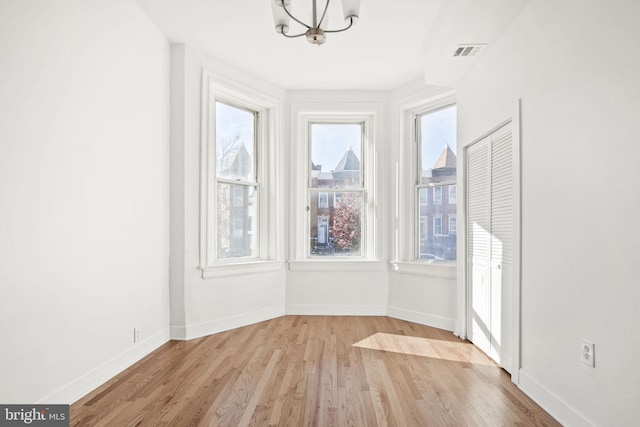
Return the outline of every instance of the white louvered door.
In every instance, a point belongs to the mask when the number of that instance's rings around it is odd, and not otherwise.
[[[467,271],[469,295],[468,331],[470,340],[508,371],[511,371],[512,337],[513,260],[514,208],[514,195],[512,127],[510,122],[467,148],[466,158],[467,214],[466,228],[467,242]]]

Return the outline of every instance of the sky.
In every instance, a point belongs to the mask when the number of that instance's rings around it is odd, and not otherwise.
[[[336,167],[350,146],[360,161],[361,160],[362,128],[360,124],[322,124],[311,124],[311,160],[316,165],[322,165],[322,172],[329,172]]]
[[[246,149],[251,153],[253,152],[254,122],[254,118],[253,114],[247,110],[242,109],[220,102],[216,102],[216,139],[229,140],[234,140],[237,138],[244,143]]]
[[[334,124],[316,123],[311,125],[311,159],[314,164],[322,166],[322,171],[329,172],[335,168],[350,145],[357,157],[362,160],[361,146],[362,142],[361,124]],[[452,106],[424,115],[420,117],[422,134],[421,142],[422,148],[422,161],[423,169],[431,169],[447,143],[457,156],[456,137],[456,107]],[[251,143],[253,136],[253,116],[250,112],[222,103],[216,103],[217,138],[238,138],[245,143],[247,150],[252,154],[253,148]]]
[[[426,114],[421,117],[421,126],[422,166],[422,170],[431,169],[441,154],[447,143],[457,157],[456,130],[456,107],[452,106]]]

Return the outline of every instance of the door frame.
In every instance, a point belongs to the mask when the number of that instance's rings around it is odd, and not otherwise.
[[[459,168],[462,173],[458,180],[458,188],[462,183],[462,201],[458,210],[458,224],[465,224],[458,231],[458,253],[465,256],[458,257],[457,268],[458,272],[457,289],[457,318],[455,334],[461,338],[466,339],[468,332],[468,322],[470,318],[470,289],[467,268],[467,231],[466,227],[467,209],[466,203],[467,197],[466,178],[467,148],[493,133],[510,122],[512,123],[512,154],[514,185],[513,200],[514,204],[513,221],[513,262],[512,331],[511,380],[517,385],[520,381],[519,374],[521,363],[521,289],[522,283],[521,269],[522,235],[521,222],[522,184],[521,171],[522,167],[521,148],[522,133],[521,128],[521,110],[522,100],[518,98],[513,116],[479,137],[462,147],[463,154]]]

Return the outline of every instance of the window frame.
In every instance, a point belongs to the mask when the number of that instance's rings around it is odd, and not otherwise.
[[[376,199],[383,204],[377,191],[377,170],[376,139],[382,136],[382,124],[383,106],[375,104],[325,103],[293,103],[292,108],[293,125],[292,152],[292,162],[294,166],[294,173],[291,180],[291,214],[290,251],[289,270],[294,271],[371,271],[371,268],[383,270],[384,246],[376,243],[382,235],[381,223],[377,219]],[[361,170],[362,188],[356,190],[362,192],[361,237],[361,256],[329,256],[325,257],[311,256],[309,245],[310,227],[310,214],[308,194],[310,181],[311,148],[310,141],[310,123],[360,123],[363,127]],[[355,189],[342,187],[339,192],[344,194]]]
[[[422,170],[422,145],[420,140],[421,134],[421,118],[426,115],[435,113],[456,106],[456,101],[449,99],[442,103],[414,110],[411,115],[413,126],[412,141],[414,142],[416,159],[414,163],[415,171],[414,169],[415,196],[413,202],[414,218],[414,228],[413,234],[414,242],[413,261],[422,263],[437,264],[449,266],[456,266],[457,260],[430,260],[421,259],[421,240],[420,236],[419,223],[415,224],[419,219],[417,212],[423,204],[417,199],[421,189],[432,189],[432,202],[434,206],[444,206],[444,193],[443,189],[447,186],[447,196],[451,187],[457,185],[457,175],[455,181],[441,181],[424,184],[421,183]],[[443,214],[438,214],[433,217],[432,224],[432,235],[440,237],[448,235],[444,233],[444,225]],[[441,232],[437,235],[435,222],[437,217],[440,217],[441,223]]]
[[[264,271],[274,271],[282,268],[282,257],[283,203],[262,196],[279,188],[283,180],[276,166],[281,155],[276,143],[280,135],[281,112],[283,108],[283,102],[203,68],[202,77],[200,156],[200,241],[199,268],[204,279],[229,275],[248,274]],[[218,178],[216,172],[216,101],[255,113],[253,174],[256,182]],[[256,217],[244,226],[251,224],[252,230],[249,234],[257,240],[256,257],[219,258],[217,251],[217,188],[220,183],[229,184],[246,184],[255,187],[257,202]],[[234,232],[231,223],[229,233]]]
[[[365,210],[366,190],[364,177],[367,169],[365,152],[366,126],[365,122],[360,120],[352,120],[342,117],[337,120],[333,120],[326,118],[320,121],[314,120],[307,122],[307,133],[306,148],[308,155],[308,165],[312,164],[311,154],[312,134],[311,127],[315,125],[359,125],[361,128],[361,144],[360,157],[359,184],[351,186],[335,188],[317,187],[312,187],[312,169],[308,166],[307,173],[307,192],[309,200],[315,192],[318,194],[318,202],[317,209],[329,209],[329,194],[332,192],[334,200],[337,193],[357,193],[361,195],[361,204],[360,231],[361,235],[360,248],[361,254],[356,256],[346,255],[341,256],[333,254],[329,258],[336,259],[353,259],[358,260],[363,258],[363,246],[366,242],[366,236],[364,232],[366,215]],[[311,210],[308,210],[308,219],[307,238],[311,238],[311,217]],[[320,198],[322,194],[326,194],[327,207],[320,207]],[[308,259],[318,259],[318,255],[309,250],[305,257]],[[327,231],[330,233],[330,226]]]
[[[395,224],[391,224],[392,236],[404,236],[400,238],[395,238],[391,246],[391,271],[397,273],[452,279],[457,278],[459,260],[420,259],[420,215],[419,188],[434,188],[434,183],[418,185],[421,157],[419,136],[418,119],[421,115],[457,105],[455,91],[437,92],[426,90],[396,101],[395,106],[397,112],[396,127],[400,142],[397,149],[395,174],[397,183],[394,193],[395,200],[394,209]],[[462,206],[459,202],[455,209],[458,218]],[[459,182],[461,170],[458,166],[457,178]],[[457,238],[456,247],[460,248],[460,239]],[[461,156],[457,156],[459,165]],[[460,189],[460,182],[455,183]]]

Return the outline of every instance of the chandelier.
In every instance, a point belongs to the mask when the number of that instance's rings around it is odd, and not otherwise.
[[[292,14],[291,7],[291,0],[272,0],[272,8],[276,32],[288,38],[294,38],[305,36],[310,43],[318,45],[325,43],[327,33],[335,33],[344,31],[352,27],[358,20],[359,16],[360,0],[342,0],[343,11],[345,22],[345,27],[340,29],[327,29],[327,22],[328,20],[327,11],[329,7],[330,0],[326,0],[323,10],[317,8],[317,0],[312,0],[311,24],[307,24],[302,20],[297,18]],[[307,29],[302,32],[294,35],[288,34],[290,18]]]

